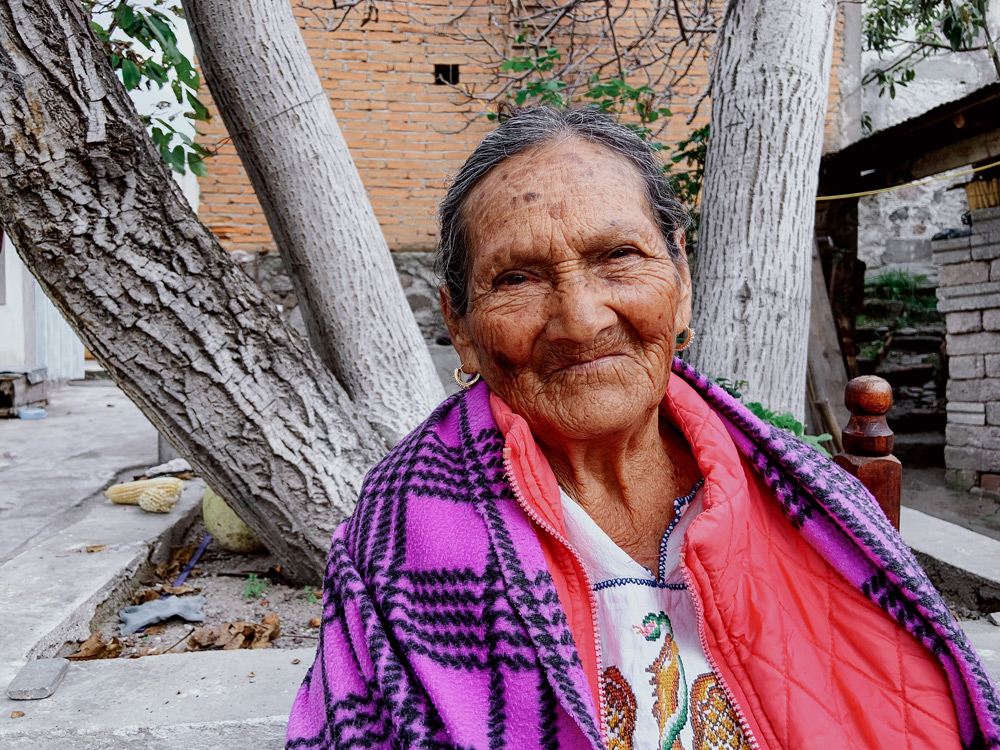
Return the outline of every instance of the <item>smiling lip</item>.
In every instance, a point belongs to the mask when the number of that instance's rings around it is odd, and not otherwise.
[[[609,363],[613,360],[624,355],[616,353],[612,354],[602,355],[589,360],[583,360],[574,362],[557,369],[557,372],[585,372],[599,369]]]

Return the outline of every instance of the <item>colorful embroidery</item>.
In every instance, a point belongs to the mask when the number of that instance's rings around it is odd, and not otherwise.
[[[677,644],[673,637],[673,631],[669,619],[664,612],[648,614],[644,619],[642,627],[634,626],[635,630],[648,641],[656,641],[663,635],[664,641],[657,659],[645,670],[653,675],[649,682],[655,689],[656,699],[653,706],[653,713],[659,728],[659,750],[681,750],[680,733],[687,720],[687,686]]]
[[[633,739],[636,725],[637,703],[634,693],[618,667],[612,665],[604,671],[602,678],[605,697],[605,722],[607,730],[607,750],[633,750]]]
[[[693,683],[691,691],[691,719],[694,736],[692,750],[748,750],[751,746],[745,739],[740,722],[722,687],[714,674],[708,673],[699,676]]]

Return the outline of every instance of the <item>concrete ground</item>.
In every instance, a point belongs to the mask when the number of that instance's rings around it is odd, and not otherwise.
[[[1000,541],[1000,503],[994,495],[972,492],[961,492],[948,488],[944,480],[944,467],[904,466],[902,503],[906,506]]]
[[[157,462],[157,432],[132,402],[109,380],[86,380],[52,390],[46,418],[41,420],[0,419],[0,565],[84,516],[90,504],[101,499],[99,494],[123,469],[149,467]]]

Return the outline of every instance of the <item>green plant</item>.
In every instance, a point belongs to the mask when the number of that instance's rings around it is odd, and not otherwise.
[[[823,433],[819,435],[806,435],[804,425],[795,418],[790,412],[778,413],[768,409],[758,402],[751,402],[744,404],[752,413],[763,421],[789,432],[818,451],[829,457],[829,452],[820,444],[831,440],[832,436],[828,433]]]
[[[859,347],[857,355],[859,359],[872,360],[877,359],[884,346],[884,341],[878,338]]]
[[[734,398],[738,400],[742,398],[741,390],[750,384],[745,380],[732,380],[725,378],[712,378],[713,382],[725,390]]]
[[[692,131],[687,138],[677,143],[674,148],[667,169],[672,188],[679,199],[692,207],[692,220],[697,227],[698,215],[693,209],[698,203],[703,182],[710,125],[707,124]],[[684,161],[690,169],[682,171],[673,171],[672,166]]]
[[[305,586],[303,589],[303,596],[299,597],[301,601],[305,601],[310,604],[315,604],[321,600],[319,596],[317,596],[316,591],[310,586]]]
[[[810,445],[820,452],[829,457],[829,452],[820,444],[832,440],[831,434],[825,433],[816,436],[806,434],[804,425],[796,419],[790,412],[778,413],[768,409],[758,402],[749,402],[744,405],[756,416],[763,421],[791,433],[796,437]],[[747,380],[709,377],[715,384],[721,387],[737,400],[742,398],[740,391],[749,384]]]
[[[926,276],[912,273],[902,270],[885,270],[865,285],[865,298],[874,299],[892,300],[902,302],[910,310],[922,312],[936,310],[936,296],[932,293],[923,293],[921,287],[927,280]]]
[[[259,579],[257,574],[249,574],[242,591],[242,596],[246,598],[259,598],[269,585],[267,579]]]
[[[203,176],[208,174],[203,160],[211,153],[192,139],[178,121],[178,117],[193,124],[211,119],[208,110],[199,98],[200,77],[191,60],[178,49],[173,26],[175,19],[183,19],[183,10],[177,5],[168,5],[168,0],[81,0],[83,7],[91,15],[91,26],[109,56],[110,62],[127,90],[170,90],[176,103],[185,109],[179,112],[165,100],[152,106],[153,114],[139,113],[163,159],[175,171],[183,175],[189,168],[196,175]]]

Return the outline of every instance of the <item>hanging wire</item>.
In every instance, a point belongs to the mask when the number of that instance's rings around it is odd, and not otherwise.
[[[1000,160],[995,162],[955,173],[940,175],[918,181],[895,186],[878,189],[845,194],[826,196],[817,196],[816,201],[827,201],[867,196],[889,192],[906,188],[918,186],[942,180],[950,179],[974,173],[995,167],[1000,166]]]

